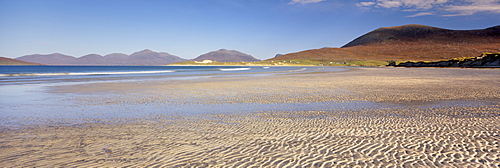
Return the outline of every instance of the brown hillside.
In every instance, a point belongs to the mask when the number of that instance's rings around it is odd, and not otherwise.
[[[403,26],[380,28],[357,38],[340,48],[327,48],[310,50],[283,55],[272,59],[273,60],[305,59],[312,60],[377,60],[381,61],[394,60],[423,60],[428,61],[432,60],[449,59],[459,57],[472,57],[485,52],[500,52],[500,26],[479,30],[450,30],[421,25],[406,25]]]
[[[28,62],[18,60],[2,57],[0,57],[0,65],[42,65],[40,64],[39,64]]]

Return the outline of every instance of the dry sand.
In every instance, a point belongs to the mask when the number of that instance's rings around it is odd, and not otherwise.
[[[42,124],[16,128],[4,126],[1,130],[0,141],[0,165],[7,167],[186,167],[407,167],[500,167],[500,71],[496,69],[411,69],[389,68],[355,68],[347,72],[311,73],[254,77],[245,77],[149,82],[109,83],[70,86],[54,88],[53,93],[73,93],[92,96],[83,96],[76,101],[89,106],[116,106],[129,105],[161,107],[168,105],[213,104],[235,104],[250,103],[257,104],[332,103],[332,109],[318,110],[260,111],[241,113],[235,108],[221,114],[212,114],[185,116],[179,115],[157,115],[134,119],[94,120],[75,125],[60,125]],[[376,103],[379,108],[364,108],[362,103],[360,108],[336,108],[335,103],[353,101]]]

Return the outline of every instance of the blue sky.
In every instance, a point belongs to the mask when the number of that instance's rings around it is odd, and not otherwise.
[[[271,58],[275,55],[326,47],[340,47],[353,39],[377,28],[410,24],[421,24],[450,29],[480,29],[500,25],[500,0],[160,0],[0,0],[0,56],[13,58],[36,53],[42,54],[59,53],[78,57],[93,53],[103,55],[114,53],[123,53],[128,54],[145,49],[168,53],[185,58],[191,59],[208,52],[224,48],[241,51],[260,59]]]

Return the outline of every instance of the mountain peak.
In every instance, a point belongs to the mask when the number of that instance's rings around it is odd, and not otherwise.
[[[487,30],[496,30],[496,31],[500,30],[500,25],[496,25],[498,26],[494,26],[486,29]]]
[[[82,56],[83,57],[87,57],[85,56],[90,57],[88,56],[97,57],[95,56],[99,57],[103,57],[101,55],[97,54],[89,54]],[[80,58],[81,58],[81,57],[80,57]]]
[[[417,24],[409,24],[400,26],[387,27],[383,27],[379,29],[389,29],[396,30],[413,29],[441,29],[439,28],[434,27],[430,26]]]
[[[395,60],[424,60],[428,61],[461,57],[473,57],[479,54],[487,52],[493,53],[498,51],[498,47],[500,44],[500,26],[496,26],[484,29],[464,30],[454,30],[422,25],[410,24],[412,25],[406,25],[391,27],[382,27],[367,33],[353,40],[340,48],[327,48],[310,50],[287,54],[272,59],[275,60],[307,59],[326,60],[339,60],[343,61],[354,60],[376,60],[380,61]]]
[[[193,60],[197,61],[208,60],[212,60],[220,62],[249,62],[260,61],[252,56],[235,50],[219,49],[221,50],[214,51],[201,55]]]
[[[146,49],[136,52],[133,53],[129,56],[134,57],[139,57],[148,56],[157,55],[158,53],[148,49]]]
[[[461,41],[466,42],[481,41],[480,39],[485,37],[489,37],[498,36],[499,32],[495,30],[499,26],[486,29],[476,30],[452,30],[446,29],[423,25],[413,24],[408,25],[389,27],[383,27],[372,31],[361,36],[346,44],[341,48],[357,46],[376,45],[384,45],[396,43],[399,44],[403,42],[427,41],[448,43]]]
[[[135,53],[150,53],[155,52],[149,49],[145,49],[137,52]]]
[[[48,55],[52,55],[63,56],[67,56],[61,53],[53,53],[51,54],[46,54]]]

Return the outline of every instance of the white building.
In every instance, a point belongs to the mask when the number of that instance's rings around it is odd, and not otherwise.
[[[201,61],[195,61],[195,63],[203,63],[201,64],[213,63],[213,61],[211,60],[205,60]]]

